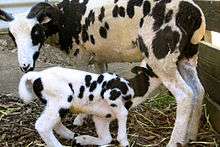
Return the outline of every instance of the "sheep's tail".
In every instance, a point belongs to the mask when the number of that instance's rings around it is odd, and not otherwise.
[[[33,88],[33,83],[36,79],[40,77],[38,72],[29,72],[25,74],[24,74],[20,80],[19,84],[19,88],[18,89],[20,98],[26,103],[28,103],[32,101],[34,97],[33,98],[33,93],[32,86]]]

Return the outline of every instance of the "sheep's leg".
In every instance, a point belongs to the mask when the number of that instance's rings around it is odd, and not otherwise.
[[[110,120],[108,119],[95,116],[93,116],[93,120],[95,123],[96,129],[98,136],[99,137],[88,136],[90,135],[84,135],[76,137],[75,138],[76,140],[76,144],[85,145],[104,145],[109,144],[112,140],[112,139],[109,128]]]
[[[108,66],[107,63],[101,63],[95,62],[94,64],[96,72],[101,73],[106,72],[108,70]]]
[[[49,108],[51,107],[46,106],[44,111],[41,115],[37,120],[35,124],[35,127],[38,132],[43,140],[47,145],[49,147],[62,147],[62,145],[56,138],[53,133],[53,130],[55,126],[56,126],[58,122],[60,122],[59,110],[54,107]]]
[[[182,78],[180,74],[177,70],[174,71],[170,70],[169,74],[165,73],[157,73],[162,82],[175,97],[176,99],[177,104],[176,117],[175,123],[170,140],[168,144],[169,147],[176,147],[178,143],[182,144],[183,145],[187,143],[188,142],[187,137],[188,126],[192,112],[192,101],[193,93],[191,89]]]
[[[88,116],[88,114],[81,114],[77,115],[77,116],[74,120],[73,125],[80,126],[82,126],[85,120]]]
[[[55,132],[62,137],[66,139],[74,139],[74,135],[76,134],[64,126],[60,121],[59,124],[58,122],[54,129]]]
[[[181,75],[184,80],[187,84],[189,86],[190,86],[193,91],[193,99],[192,103],[193,107],[193,111],[190,122],[189,123],[188,133],[187,138],[188,136],[189,140],[195,140],[198,132],[199,124],[202,111],[202,105],[204,94],[204,89],[199,79],[197,74],[196,67],[191,64],[187,62],[182,62],[178,64],[178,68]]]

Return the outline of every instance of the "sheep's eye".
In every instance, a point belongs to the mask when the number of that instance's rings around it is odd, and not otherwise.
[[[43,44],[43,43],[45,40],[45,34],[44,29],[41,25],[37,24],[32,28],[31,35],[33,45],[38,45],[39,43],[42,44]]]

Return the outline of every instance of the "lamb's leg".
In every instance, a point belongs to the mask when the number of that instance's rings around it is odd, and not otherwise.
[[[54,129],[55,132],[62,137],[66,139],[74,139],[74,135],[76,134],[64,126],[60,121],[59,124],[58,122]]]
[[[35,127],[38,132],[43,140],[47,145],[49,147],[62,147],[62,145],[56,138],[53,133],[53,130],[55,126],[56,126],[58,122],[60,122],[59,110],[53,107],[46,106],[44,111],[41,115],[37,120],[35,124]]]
[[[82,126],[85,120],[88,116],[87,114],[81,114],[77,115],[77,116],[74,120],[73,125],[78,126]]]
[[[84,135],[76,137],[75,136],[76,142],[76,144],[85,145],[104,145],[109,144],[112,140],[112,139],[109,128],[110,120],[108,119],[95,116],[93,116],[93,120],[95,124],[96,129],[98,136],[99,137],[88,136],[90,135]]]
[[[127,133],[126,128],[128,111],[124,105],[125,105],[123,101],[121,96],[116,99],[117,100],[112,100],[110,99],[111,93],[112,90],[118,90],[116,89],[111,89],[111,90],[107,90],[104,94],[104,98],[108,104],[111,109],[111,110],[113,113],[115,118],[117,119],[118,123],[118,129],[117,140],[119,141],[120,145],[124,147],[129,146],[129,143],[127,137]],[[114,104],[114,106],[111,105]],[[111,118],[111,115],[110,116]]]
[[[173,71],[170,71],[169,74],[165,73],[158,73],[160,78],[162,82],[175,97],[176,99],[177,104],[176,117],[175,123],[170,140],[168,144],[169,147],[176,147],[178,143],[184,145],[188,142],[187,137],[188,126],[192,112],[192,100],[193,94],[192,90],[186,83],[182,78],[180,74],[177,70]]]
[[[119,141],[120,145],[124,147],[128,147],[129,145],[129,144],[127,136],[127,130],[126,132],[127,128],[126,126],[127,122],[127,118],[128,112],[126,108],[122,105],[120,108],[120,106],[117,108],[117,107],[113,109],[115,109],[119,109],[115,111],[115,113],[118,123],[118,129],[117,140]]]
[[[198,132],[199,124],[200,119],[202,111],[202,105],[204,94],[204,89],[198,77],[196,69],[196,66],[187,62],[184,61],[180,63],[179,62],[178,67],[179,71],[182,77],[187,84],[189,86],[190,86],[193,91],[193,99],[192,103],[193,107],[193,111],[190,122],[189,122],[188,135],[189,140],[195,140]]]

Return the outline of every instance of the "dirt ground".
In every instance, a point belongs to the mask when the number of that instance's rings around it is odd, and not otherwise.
[[[21,73],[18,67],[17,60],[17,52],[10,39],[6,36],[0,36],[0,147],[35,147],[44,146],[44,144],[40,137],[34,128],[34,123],[42,111],[44,106],[37,99],[33,102],[29,104],[24,104],[19,98],[17,94],[17,87]],[[130,111],[128,122],[128,134],[130,146],[134,147],[155,146],[165,146],[169,139],[175,118],[175,111],[176,107],[174,98],[162,89],[154,98],[148,99],[145,103]],[[189,146],[206,146],[210,147],[219,146],[220,140],[220,136],[213,131],[209,123],[207,114],[204,112],[201,121],[201,125],[198,136],[198,141],[189,143]],[[63,63],[61,65],[70,67],[68,62],[64,62],[63,59],[66,59],[65,55],[47,45],[43,50],[43,52],[37,65],[37,70]],[[80,127],[73,126],[72,123],[76,114],[69,114],[63,121],[68,128],[80,134],[96,135],[94,125],[90,119],[86,120],[86,124]],[[123,64],[109,64],[109,71],[119,73],[117,74],[127,77],[133,76],[129,71],[134,64],[125,63]],[[112,134],[114,138],[116,137],[117,123],[113,122],[111,125]],[[59,140],[64,144],[70,146],[72,141],[70,141],[63,139],[58,136]],[[94,68],[90,67],[84,70],[94,71]],[[116,146],[114,143],[112,146]]]

